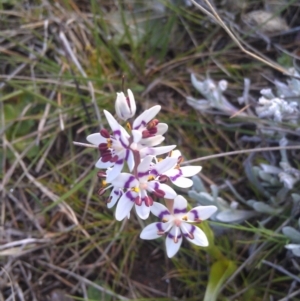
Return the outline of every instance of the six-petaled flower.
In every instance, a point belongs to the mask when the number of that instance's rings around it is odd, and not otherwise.
[[[139,236],[143,239],[149,240],[158,238],[164,235],[166,236],[166,249],[168,257],[171,258],[176,254],[180,247],[184,236],[188,240],[195,245],[204,247],[208,246],[208,241],[204,232],[198,227],[192,223],[199,223],[207,219],[217,211],[217,207],[213,206],[198,206],[187,212],[187,202],[185,198],[180,195],[177,195],[174,200],[174,204],[171,211],[163,205],[155,201],[150,211],[161,220],[161,222],[153,223],[145,227]]]

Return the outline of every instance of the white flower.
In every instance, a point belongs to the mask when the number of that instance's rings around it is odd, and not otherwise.
[[[146,146],[155,146],[161,143],[164,139],[163,134],[168,130],[168,125],[164,123],[161,123],[156,119],[153,118],[157,115],[161,108],[161,106],[157,105],[146,110],[135,119],[132,125],[132,130],[138,131],[142,133],[142,138],[139,144]]]
[[[115,104],[115,110],[119,118],[126,121],[128,119],[134,116],[136,111],[136,105],[133,93],[132,92],[130,89],[127,90],[128,96],[126,97],[123,92],[117,93],[117,98]]]
[[[102,130],[98,133],[92,134],[87,137],[87,141],[99,147],[101,157],[94,166],[99,169],[113,167],[107,171],[107,182],[110,182],[120,174],[123,168],[125,160],[127,162],[130,172],[132,171],[135,163],[134,160],[134,152],[138,152],[140,157],[143,158],[148,155],[160,155],[168,152],[175,148],[175,145],[158,147],[154,147],[143,145],[140,142],[142,138],[142,132],[138,130],[131,130],[131,137],[127,132],[115,119],[108,111],[104,110],[105,115],[113,133],[111,136],[107,130]]]
[[[119,200],[116,210],[116,219],[120,221],[124,219],[130,212],[134,205],[138,216],[142,219],[148,219],[150,212],[150,208],[153,204],[152,197],[147,194],[152,193],[159,197],[172,198],[176,197],[176,193],[172,188],[165,184],[159,182],[159,177],[165,170],[169,169],[176,164],[176,159],[172,158],[167,158],[154,165],[152,164],[153,156],[146,156],[138,166],[136,176],[128,173],[122,173],[111,182],[111,185],[103,189],[103,192],[109,188],[113,187],[113,189],[109,199],[110,203],[108,203],[110,208]]]
[[[185,198],[179,195],[175,197],[172,213],[162,204],[155,202],[151,208],[151,212],[162,220],[163,222],[153,223],[145,227],[141,233],[140,238],[148,240],[159,238],[166,233],[166,246],[167,256],[170,258],[176,254],[180,247],[184,236],[192,243],[198,246],[208,246],[208,241],[206,235],[201,229],[190,223],[195,222],[200,222],[207,219],[218,210],[216,206],[198,206],[187,212],[187,202]]]
[[[164,175],[168,177],[174,185],[175,185],[182,188],[187,188],[192,186],[194,182],[190,179],[186,178],[187,177],[191,177],[197,174],[201,171],[202,167],[200,166],[188,166],[182,167],[179,165],[183,162],[183,158],[180,151],[179,150],[175,150],[170,152],[169,156],[177,159],[177,165],[173,168],[165,172]]]

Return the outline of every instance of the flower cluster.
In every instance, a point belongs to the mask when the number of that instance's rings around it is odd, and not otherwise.
[[[140,236],[143,239],[153,239],[166,235],[166,249],[168,257],[174,256],[179,249],[183,236],[196,245],[201,246],[208,246],[208,241],[204,232],[192,223],[198,223],[210,217],[218,209],[214,206],[198,206],[188,212],[186,199],[177,193],[171,186],[173,184],[179,187],[186,188],[190,187],[194,184],[190,177],[200,172],[202,166],[190,166],[180,167],[183,158],[179,150],[174,150],[176,145],[164,146],[159,146],[164,140],[164,135],[168,128],[167,124],[161,123],[155,117],[162,107],[158,105],[146,110],[135,119],[136,105],[133,93],[128,89],[126,97],[123,92],[117,94],[115,109],[118,118],[126,123],[126,129],[117,121],[112,114],[105,110],[104,111],[110,130],[103,129],[98,133],[91,134],[87,137],[87,141],[97,146],[100,153],[100,157],[95,166],[104,170],[97,173],[102,180],[102,186],[98,194],[103,196],[107,191],[111,191],[106,200],[109,209],[116,205],[115,216],[118,221],[129,218],[133,206],[137,215],[142,219],[147,219],[151,213],[159,218],[160,222],[151,224],[145,227]],[[166,207],[157,201],[165,200]],[[161,154],[165,158],[157,158]]]

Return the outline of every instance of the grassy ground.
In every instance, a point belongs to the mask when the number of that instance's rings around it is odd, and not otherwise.
[[[216,231],[214,239],[209,224],[205,224],[211,240],[211,247],[200,249],[186,244],[173,260],[166,259],[162,240],[142,242],[138,237],[144,222],[133,216],[129,221],[117,222],[101,197],[96,194],[100,184],[93,166],[99,155],[95,150],[72,145],[73,141],[86,142],[85,137],[106,124],[102,109],[113,111],[116,92],[129,88],[135,93],[139,113],[157,103],[163,107],[158,119],[170,125],[165,144],[176,144],[188,160],[211,154],[256,147],[255,143],[240,143],[240,136],[254,135],[255,127],[251,122],[241,127],[226,116],[201,114],[187,105],[185,97],[191,95],[198,96],[190,82],[190,73],[194,72],[204,79],[208,75],[215,80],[225,79],[229,81],[228,97],[234,100],[243,93],[244,77],[251,78],[251,93],[257,96],[261,88],[271,86],[269,78],[284,78],[280,72],[252,58],[241,51],[223,29],[196,8],[173,4],[169,1],[118,1],[84,0],[25,1],[7,0],[0,3],[0,65],[1,159],[0,246],[0,300],[70,300],[203,300],[207,286],[215,292],[208,300],[285,300],[290,295],[297,299],[299,280],[276,268],[280,267],[294,274],[299,274],[297,259],[291,257],[283,247],[287,241],[281,233],[281,228],[292,220],[289,203],[279,216],[271,216],[265,225],[256,219],[235,226],[221,225],[221,231]],[[260,1],[249,1],[242,7],[233,7],[237,17],[232,20],[230,1],[217,3],[222,18],[237,31],[237,35],[258,52],[285,68],[292,64],[292,58],[274,46],[274,42],[290,53],[297,49],[297,34],[275,36],[270,47],[261,34],[251,34],[249,28],[243,28],[243,13],[263,7]],[[250,197],[263,198],[246,180],[243,163],[248,154],[203,161],[202,179],[207,187],[212,184],[222,185],[226,179],[237,184],[237,190]],[[278,10],[287,20],[291,28],[299,26],[300,8],[296,1],[287,1],[286,6]],[[221,195],[232,202],[235,198],[226,188]]]

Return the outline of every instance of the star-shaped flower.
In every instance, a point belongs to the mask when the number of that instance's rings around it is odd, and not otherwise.
[[[193,181],[192,180],[187,178],[187,177],[191,177],[197,174],[201,171],[202,167],[200,166],[186,166],[182,167],[179,165],[183,162],[183,158],[180,151],[178,150],[174,150],[169,153],[169,157],[176,158],[177,162],[176,166],[169,170],[164,173],[164,176],[166,176],[170,179],[173,184],[179,187],[183,188],[187,188],[192,186],[193,185]]]
[[[178,194],[175,198],[172,212],[160,203],[154,202],[151,208],[151,212],[161,220],[161,222],[153,223],[145,227],[139,236],[143,239],[149,240],[158,238],[166,234],[166,246],[167,256],[170,258],[174,256],[178,251],[181,245],[184,236],[192,243],[198,246],[202,246],[203,247],[208,246],[208,241],[206,235],[201,229],[190,223],[196,222],[200,223],[202,221],[207,219],[218,210],[216,206],[199,206],[194,208],[188,212],[187,209],[187,202],[185,198]]]
[[[138,166],[136,176],[128,173],[122,173],[111,182],[111,186],[115,192],[111,197],[111,201],[115,203],[118,201],[117,192],[122,188],[123,193],[118,203],[115,214],[118,221],[122,220],[129,215],[130,212],[134,205],[138,216],[142,219],[147,219],[150,213],[150,209],[153,204],[153,200],[149,193],[151,193],[159,197],[171,198],[172,199],[176,196],[176,192],[172,188],[165,184],[160,183],[158,179],[163,172],[176,164],[176,159],[172,158],[167,158],[154,165],[152,162],[154,156],[146,156]]]
[[[160,112],[161,106],[157,105],[146,110],[136,118],[133,122],[132,126],[132,130],[136,130],[142,133],[141,145],[148,146],[155,146],[161,143],[165,139],[162,135],[167,131],[168,125],[164,123],[159,123],[159,121],[153,118],[158,114],[159,110]]]

